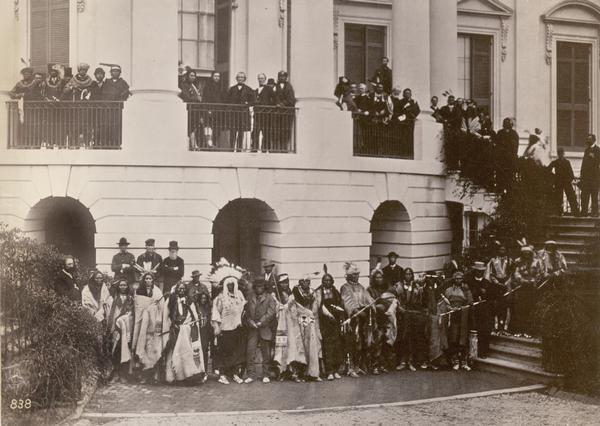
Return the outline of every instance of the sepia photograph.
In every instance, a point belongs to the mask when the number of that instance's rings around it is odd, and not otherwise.
[[[0,423],[7,426],[310,425],[595,425],[600,421],[600,93],[600,0],[0,0]]]

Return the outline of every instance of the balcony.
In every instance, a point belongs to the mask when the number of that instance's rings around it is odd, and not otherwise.
[[[353,152],[355,156],[396,158],[401,159],[414,159],[414,123],[402,123],[395,121],[389,123],[381,121],[376,121],[358,114],[353,114]]]
[[[234,105],[229,104],[187,103],[188,119],[188,136],[190,140],[190,150],[200,151],[292,153],[296,152],[295,130],[296,116],[296,109],[292,107]]]
[[[58,102],[40,101],[29,101],[25,102],[9,101],[7,105],[8,119],[8,149],[37,149],[41,148],[68,149],[120,149],[122,141],[122,118],[123,102],[65,101]]]

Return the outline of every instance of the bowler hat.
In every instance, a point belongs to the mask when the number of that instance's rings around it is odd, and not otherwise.
[[[155,245],[155,239],[151,238],[150,238],[146,240],[145,243],[146,246],[154,247]]]
[[[176,241],[170,241],[169,244],[169,250],[179,250],[178,242]]]
[[[130,244],[125,237],[121,237],[118,243],[118,246],[126,246],[130,245]]]

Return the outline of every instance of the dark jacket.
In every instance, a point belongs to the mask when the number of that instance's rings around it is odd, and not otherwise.
[[[569,183],[573,181],[574,175],[571,164],[566,158],[557,158],[550,163],[548,167],[549,170],[554,172],[554,175],[557,182]]]
[[[121,269],[123,264],[131,265],[135,263],[135,259],[134,255],[128,252],[124,253],[119,252],[113,256],[111,264],[111,269],[114,273],[114,279],[117,280],[124,278],[130,283],[135,280],[135,269],[131,267],[125,269]]]
[[[13,99],[18,99],[22,97],[25,101],[37,101],[42,100],[42,88],[41,84],[33,80],[28,83],[24,81],[17,82],[13,89],[9,92],[9,96]]]
[[[384,280],[388,286],[392,286],[401,281],[403,273],[403,268],[397,265],[393,268],[389,264],[382,269],[383,275]]]
[[[276,105],[276,98],[275,93],[273,89],[266,85],[262,87],[259,94],[259,88],[255,89],[255,96],[256,100],[255,104],[258,105],[266,105],[264,106]]]
[[[106,82],[106,80],[99,82],[96,80],[92,82],[90,89],[91,93],[90,96],[90,100],[93,101],[99,101],[103,100],[103,89]]]
[[[180,88],[181,92],[179,96],[183,101],[187,103],[192,102],[201,102],[202,100],[201,92],[195,84],[187,80],[185,80],[181,83]]]
[[[110,78],[105,81],[102,91],[102,96],[103,100],[108,101],[124,101],[130,96],[129,89],[129,85],[121,78],[114,80]]]
[[[223,103],[223,92],[222,88],[220,84],[215,82],[211,79],[211,80],[207,81],[203,88],[202,93],[202,101],[205,103]]]
[[[518,159],[519,136],[517,132],[512,129],[501,129],[496,133],[495,142],[495,151],[497,156],[504,160],[509,160],[514,162]]]
[[[275,87],[275,95],[276,103],[278,106],[291,107],[295,107],[296,101],[294,90],[292,86],[289,82],[285,83],[277,83]]]
[[[595,187],[600,185],[600,147],[596,146],[586,148],[583,158],[581,166],[581,171],[580,176],[583,184],[590,185]]]
[[[383,84],[384,91],[389,94],[391,93],[392,85],[392,70],[386,65],[381,65],[375,72],[371,80],[374,83],[379,83]]]
[[[162,263],[162,256],[155,252],[151,253],[146,252],[137,257],[137,263],[138,265],[143,267],[144,266],[144,262],[151,262],[151,268],[149,269],[153,269],[158,265]]]
[[[455,104],[451,109],[450,105],[445,105],[439,109],[438,113],[440,117],[442,122],[450,127],[457,128],[460,126],[461,120],[461,111]]]
[[[359,113],[369,112],[369,115],[372,109],[372,103],[371,99],[367,93],[354,97],[354,102]]]
[[[265,292],[263,295],[259,296],[252,294],[244,308],[244,314],[243,316],[245,324],[251,332],[257,331],[263,340],[271,340],[273,336],[273,331],[272,324],[276,317],[277,307],[275,300],[269,293]],[[252,320],[256,323],[261,323],[257,330],[251,327],[250,326],[248,320]]]
[[[402,115],[406,115],[406,120],[403,122],[407,124],[414,122],[421,111],[419,106],[417,102],[413,99],[407,99],[403,98],[396,102],[393,101],[397,98],[392,98],[393,102],[393,119],[395,119]]]
[[[80,290],[76,282],[74,277],[62,269],[57,275],[53,283],[53,288],[57,295],[62,297],[66,297],[74,301],[81,301],[81,297]]]
[[[234,85],[228,90],[226,98],[226,102],[232,104],[249,105],[253,105],[255,102],[255,94],[253,90],[248,86],[244,84],[240,85]]]
[[[159,275],[163,278],[164,282],[164,288],[170,288],[176,283],[181,280],[184,275],[184,260],[178,256],[174,261],[169,257],[165,258],[162,262],[158,269]]]

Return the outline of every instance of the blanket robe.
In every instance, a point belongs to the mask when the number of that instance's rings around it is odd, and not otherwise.
[[[152,369],[161,358],[164,347],[163,337],[160,335],[163,331],[163,312],[166,304],[164,299],[160,298],[152,303],[142,311],[140,322],[136,323],[138,334],[135,346],[135,353],[138,357],[143,369],[145,370]]]
[[[133,326],[132,304],[133,302],[132,298],[129,296],[123,300],[118,296],[114,297],[110,296],[107,302],[107,310],[108,314],[107,323],[111,345],[111,352],[116,361],[123,363],[129,361],[131,356],[129,346],[131,341]],[[116,350],[120,345],[120,351]]]
[[[448,316],[441,316],[441,314],[448,312],[451,308],[449,304],[446,300],[442,299],[437,304],[436,311],[430,314],[429,354],[429,362],[434,361],[444,354],[444,353],[448,348],[448,339],[447,335],[448,323]]]
[[[285,371],[291,363],[297,362],[306,366],[306,375],[313,377],[319,377],[319,359],[321,351],[321,338],[315,313],[311,310],[305,308],[295,301],[292,294],[287,303],[280,312],[278,323],[276,339],[275,355],[274,359],[280,365],[281,371]]]
[[[100,296],[100,300],[98,301],[93,297],[92,293],[87,285],[86,285],[82,291],[81,295],[82,297],[82,305],[95,317],[97,321],[101,321],[105,319],[107,312],[106,312],[108,301],[110,297],[109,291],[107,285],[102,285]]]
[[[194,304],[190,304],[185,319],[180,323],[178,332],[170,331],[172,332],[166,335],[175,340],[168,341],[165,357],[165,378],[168,383],[175,381],[181,381],[205,372],[205,367],[202,352],[199,323],[188,324],[198,319],[198,315]],[[164,311],[169,311],[168,304],[166,304]]]

